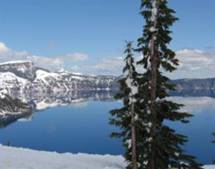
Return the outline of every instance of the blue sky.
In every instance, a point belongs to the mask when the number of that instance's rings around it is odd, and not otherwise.
[[[17,59],[17,54],[24,53],[25,56],[20,57],[20,59],[31,55],[35,56],[42,57],[46,58],[47,64],[50,57],[57,65],[58,61],[68,69],[72,68],[77,71],[89,69],[94,73],[100,72],[105,74],[116,74],[120,72],[120,69],[109,67],[113,61],[112,66],[117,66],[123,51],[124,40],[136,40],[142,32],[143,20],[139,13],[140,0],[21,0],[17,1],[11,0],[0,0],[0,41],[10,50],[10,54],[4,54],[4,61],[6,56],[16,55],[12,57]],[[201,58],[203,58],[207,65],[212,63],[214,59],[213,55],[215,47],[215,24],[214,20],[215,16],[215,1],[211,0],[170,0],[170,6],[175,9],[180,20],[173,26],[173,41],[170,46],[182,55],[181,58],[186,61],[186,57],[190,56],[195,62],[196,54],[198,62],[194,70],[200,69],[198,64],[201,64]],[[178,72],[177,77],[188,77],[187,72],[190,71],[190,77],[210,77],[210,70],[206,71],[201,68],[202,73],[198,74],[192,73],[192,70],[187,70],[189,66],[184,62],[181,67],[181,71]],[[192,62],[188,58],[189,64]],[[104,69],[107,65],[107,70]]]

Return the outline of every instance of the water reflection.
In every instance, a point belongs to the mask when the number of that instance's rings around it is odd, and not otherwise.
[[[32,113],[53,107],[64,106],[72,104],[78,106],[82,106],[80,105],[86,104],[87,101],[113,101],[115,93],[112,91],[73,91],[69,92],[62,92],[48,93],[50,94],[44,93],[24,93],[20,94],[20,92],[16,92],[10,93],[12,97],[6,96],[4,97],[6,98],[0,99],[0,107],[2,111],[0,115],[0,127],[5,127],[10,124],[18,120],[25,121],[31,119]]]
[[[193,118],[190,118],[190,123],[186,124],[187,125],[182,125],[179,123],[167,123],[170,125],[174,128],[179,132],[184,134],[188,136],[188,140],[190,140],[184,146],[186,151],[188,151],[190,155],[191,154],[197,156],[198,160],[204,164],[209,164],[214,160],[215,154],[215,147],[211,142],[213,139],[212,134],[215,130],[215,124],[214,126],[215,118],[215,98],[207,97],[173,97],[169,99],[172,99],[177,102],[185,105],[184,110],[193,114]]]
[[[18,146],[42,150],[64,152],[80,152],[106,154],[123,154],[123,148],[120,141],[113,140],[109,138],[109,134],[115,129],[108,124],[109,114],[108,112],[112,109],[122,105],[120,102],[116,102],[113,97],[116,93],[109,91],[75,91],[77,92],[63,93],[61,92],[53,94],[31,93],[31,95],[14,95],[13,98],[17,98],[28,103],[27,106],[33,110],[21,116],[13,115],[13,120],[7,120],[10,118],[1,118],[1,126],[6,128],[1,128],[0,137],[1,143],[7,144],[9,141],[12,146]],[[214,160],[215,154],[215,145],[210,141],[215,140],[211,133],[215,132],[215,127],[214,123],[215,119],[215,98],[209,97],[170,97],[172,100],[185,105],[184,110],[193,114],[194,116],[190,119],[190,123],[183,125],[179,123],[168,123],[180,133],[187,135],[189,139],[188,143],[184,145],[185,150],[190,154],[197,156],[201,163],[207,164]],[[0,105],[5,111],[12,112],[19,109],[22,102],[12,100],[8,100],[0,101]],[[8,125],[17,120],[20,121],[19,122]],[[19,123],[24,121],[30,123]],[[8,105],[13,105],[9,107]]]

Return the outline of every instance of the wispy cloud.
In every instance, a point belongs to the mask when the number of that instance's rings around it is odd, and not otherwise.
[[[5,44],[1,42],[0,43],[0,53],[4,53],[9,51],[9,47],[8,49]]]
[[[102,60],[96,64],[91,66],[91,68],[98,72],[110,74],[117,74],[121,73],[123,65],[123,58],[121,57],[112,57],[110,58],[106,58]]]
[[[170,74],[167,73],[167,77],[168,76],[173,79],[184,78],[201,78],[214,77],[215,67],[215,51],[210,50],[210,51],[211,52],[202,50],[196,49],[184,49],[176,51],[176,57],[179,59],[180,63],[177,70],[174,72]],[[90,64],[87,62],[81,65],[73,65],[71,68],[76,71],[84,73],[101,74],[106,74],[121,75],[124,64],[123,57],[107,57]],[[136,60],[140,60],[141,56],[136,56]],[[142,70],[142,68],[138,67],[137,70]],[[91,60],[94,58],[89,58],[87,59]]]
[[[11,49],[8,47],[7,47],[5,43],[1,42],[0,43],[0,62],[2,62],[14,60],[26,60],[31,61],[37,66],[41,67],[54,71],[56,71],[64,67],[65,63],[66,62],[70,61],[71,62],[80,62],[88,59],[88,55],[83,53],[66,54],[66,55],[51,57],[42,56],[36,55],[26,51],[18,51]]]
[[[175,79],[182,78],[200,78],[215,77],[214,73],[215,71],[215,51],[212,50],[208,51],[201,50],[197,49],[184,49],[176,51],[176,57],[179,59],[180,63],[177,70],[173,73],[169,74],[166,74],[171,78]],[[98,72],[102,72],[108,74],[116,74],[118,75],[122,73],[122,69],[124,65],[123,58],[121,57],[109,57],[111,58],[107,58],[100,60],[97,64],[91,65],[91,68]],[[140,60],[140,56],[136,56],[136,60]]]
[[[207,51],[196,49],[184,49],[176,51],[176,57],[179,59],[180,63],[178,70],[170,77],[177,78],[197,78],[214,77],[215,67],[215,52],[211,51]]]
[[[71,53],[73,54],[68,54],[64,56],[62,56],[65,60],[74,61],[75,62],[86,61],[88,59],[88,55],[84,53]]]
[[[29,52],[25,51],[16,51],[8,47],[2,42],[0,42],[0,62],[2,62],[14,60],[26,60],[31,61],[37,66],[45,68],[52,70],[56,70],[62,68],[63,66],[63,61],[61,58],[53,57],[53,58],[42,56],[35,55]]]
[[[36,55],[26,51],[18,51],[11,49],[5,44],[2,42],[0,42],[0,62],[15,60],[28,60],[32,61],[36,65],[54,71],[64,68],[72,70],[78,72],[88,74],[104,74],[119,75],[122,73],[122,69],[124,65],[123,56],[117,57],[108,57],[101,59],[95,59],[95,57],[89,57],[89,55],[85,53],[79,52],[58,56],[50,57]],[[179,60],[180,64],[177,70],[172,74],[167,74],[170,78],[174,79],[181,78],[199,78],[214,77],[215,67],[215,50],[206,51],[197,49],[184,49],[176,51],[176,56]],[[141,59],[139,55],[136,59],[137,60]]]
[[[195,49],[184,49],[176,52],[177,57],[180,59],[181,63],[179,68],[181,69],[188,70],[195,70],[202,69],[204,67],[206,68],[211,65],[215,60],[215,56],[214,58],[211,56],[212,55],[201,50]]]

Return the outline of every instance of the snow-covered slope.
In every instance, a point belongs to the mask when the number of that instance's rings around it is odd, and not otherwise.
[[[3,91],[3,89],[10,90],[14,90],[18,91],[23,92],[23,91],[28,84],[29,86],[30,82],[28,80],[15,75],[14,73],[10,72],[0,72],[0,87]]]
[[[48,152],[36,151],[27,149],[15,148],[10,147],[0,146],[0,168],[3,169],[125,169],[126,162],[122,156],[102,155],[77,154],[73,154],[69,153],[61,154]],[[215,169],[215,166],[210,165],[212,166],[205,166],[204,169]]]
[[[16,74],[18,76],[23,78],[34,79],[35,75],[35,73],[34,73],[36,69],[33,65],[33,63],[29,61],[12,61],[8,62],[0,63],[0,72],[10,72]]]
[[[6,89],[9,95],[20,95],[20,96],[28,94],[31,95],[35,93],[53,93],[73,91],[82,90],[86,90],[90,91],[94,90],[113,90],[117,88],[116,82],[114,77],[110,76],[86,76],[79,74],[75,74],[68,72],[63,71],[59,72],[50,72],[44,69],[36,67],[30,62],[24,61],[18,61],[16,62],[9,62],[0,64],[0,89]]]

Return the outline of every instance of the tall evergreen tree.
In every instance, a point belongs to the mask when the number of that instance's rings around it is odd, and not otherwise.
[[[119,109],[112,110],[111,113],[113,116],[110,122],[115,125],[120,127],[121,128],[120,132],[112,133],[113,138],[114,137],[118,137],[123,139],[123,142],[126,149],[125,157],[129,164],[127,169],[137,169],[138,167],[137,150],[137,134],[138,130],[136,126],[137,126],[138,120],[137,101],[136,96],[137,98],[138,90],[137,73],[135,69],[133,56],[133,52],[132,43],[128,42],[124,53],[125,53],[126,56],[124,62],[125,60],[125,66],[123,70],[123,77],[119,80],[120,86],[120,92],[116,95],[116,99],[121,99],[123,102],[123,107]]]
[[[144,139],[142,142],[142,151],[138,153],[141,160],[140,168],[145,169],[188,169],[192,168],[199,169],[200,165],[195,160],[195,158],[189,155],[185,154],[181,146],[187,141],[187,137],[177,133],[163,122],[167,120],[174,121],[180,121],[184,123],[188,122],[186,119],[192,115],[184,112],[180,112],[181,105],[165,99],[168,95],[167,90],[174,90],[174,85],[172,85],[167,77],[163,75],[162,71],[171,72],[175,70],[178,64],[178,61],[175,57],[175,53],[168,46],[172,39],[171,36],[171,32],[170,28],[177,19],[174,15],[175,11],[169,8],[167,0],[141,0],[141,13],[145,20],[145,24],[142,37],[138,39],[138,51],[142,53],[143,57],[137,64],[144,66],[145,73],[142,74],[139,83],[141,94],[139,99],[141,103],[141,111],[144,115],[142,121],[145,126],[145,133],[141,133],[141,135]]]

